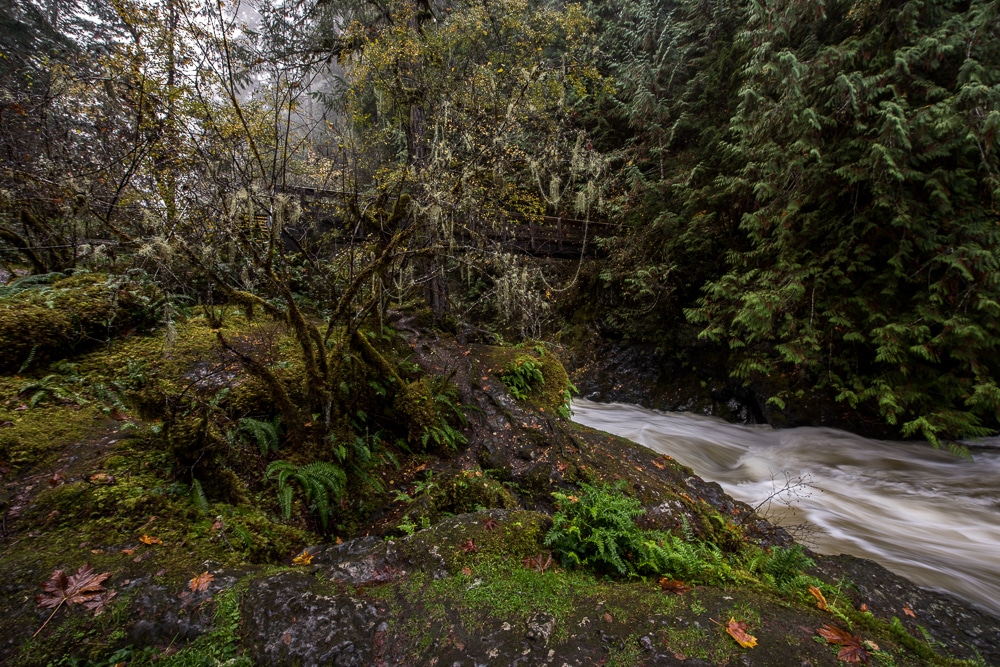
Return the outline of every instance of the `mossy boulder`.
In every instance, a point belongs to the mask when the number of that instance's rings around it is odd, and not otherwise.
[[[80,274],[18,292],[0,299],[0,372],[16,371],[26,366],[36,366],[51,360],[68,357],[96,343],[129,333],[155,323],[162,296],[155,285],[102,274]]]

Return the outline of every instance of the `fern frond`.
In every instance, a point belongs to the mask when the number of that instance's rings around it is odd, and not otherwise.
[[[200,511],[207,512],[209,509],[209,503],[201,484],[197,479],[193,479],[191,485],[191,490],[192,502]]]
[[[291,486],[279,486],[277,497],[282,516],[285,519],[289,519],[291,515],[291,510],[293,495],[293,490]]]

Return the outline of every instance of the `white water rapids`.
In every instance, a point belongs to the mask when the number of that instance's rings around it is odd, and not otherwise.
[[[575,422],[627,438],[673,457],[706,480],[718,482],[732,496],[755,507],[792,480],[792,487],[760,510],[762,515],[781,525],[809,524],[818,531],[804,542],[822,554],[846,553],[873,560],[922,586],[946,590],[1000,616],[1000,437],[971,444],[972,460],[963,460],[924,444],[872,440],[829,428],[772,429],[768,427],[730,424],[717,419],[684,413],[662,413],[624,404],[600,404],[578,399],[573,404]]]

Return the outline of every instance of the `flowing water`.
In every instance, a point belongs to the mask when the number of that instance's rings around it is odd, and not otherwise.
[[[822,554],[846,553],[873,560],[921,585],[948,591],[1000,616],[1000,437],[971,444],[972,460],[960,459],[924,444],[879,441],[828,428],[800,428],[776,430],[766,426],[739,425],[686,413],[661,413],[626,404],[601,404],[580,400],[573,402],[574,421],[627,438],[677,459],[705,479],[718,482],[731,496],[756,507],[773,522],[790,527],[804,523],[811,528],[804,542]]]

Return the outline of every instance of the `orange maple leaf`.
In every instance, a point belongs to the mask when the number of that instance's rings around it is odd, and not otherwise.
[[[909,605],[905,605],[903,608],[903,612],[908,616],[912,618],[916,618],[916,614],[915,613]]]
[[[659,579],[659,585],[664,592],[673,593],[679,595],[686,593],[694,589],[683,582],[666,578],[666,577]]]
[[[192,592],[203,591],[207,590],[211,582],[214,582],[215,577],[207,571],[196,576],[189,582],[188,587]]]
[[[744,621],[736,621],[733,616],[727,623],[718,625],[723,625],[729,635],[733,637],[741,647],[752,648],[757,645],[757,639],[748,633],[748,623]]]
[[[827,624],[815,632],[829,643],[841,646],[837,656],[839,661],[868,664],[870,659],[869,653],[862,644],[861,638],[839,628]]]
[[[808,592],[817,600],[817,607],[821,610],[829,610],[827,602],[821,590],[815,586],[810,585],[808,588]]]
[[[162,540],[158,538],[149,536],[147,534],[143,534],[139,539],[139,541],[147,545],[162,544]]]

